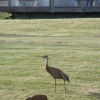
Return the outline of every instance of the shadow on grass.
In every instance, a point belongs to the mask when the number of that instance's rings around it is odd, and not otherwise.
[[[100,99],[100,93],[93,92],[89,92],[89,96],[96,97],[94,98]]]
[[[12,13],[12,14],[11,18],[14,19],[55,19],[68,18],[100,18],[100,13]]]
[[[43,35],[30,35],[24,34],[26,35],[22,34],[2,34],[1,32],[0,37],[69,37],[67,36],[59,35],[61,36],[57,35],[59,36],[52,36],[48,35],[50,36],[46,35],[41,36]]]

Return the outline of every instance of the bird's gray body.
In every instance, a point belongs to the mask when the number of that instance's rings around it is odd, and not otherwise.
[[[63,79],[65,81],[69,81],[69,77],[63,72],[59,69],[54,67],[48,67],[50,66],[47,67],[46,65],[46,69],[49,74],[55,79]]]

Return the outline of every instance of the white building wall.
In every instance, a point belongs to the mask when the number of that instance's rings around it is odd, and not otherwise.
[[[43,6],[48,7],[50,6],[50,2],[49,4],[50,0],[39,0],[39,6]]]
[[[27,0],[25,3],[26,7],[37,7],[35,6],[40,7],[49,7],[50,5],[50,0],[30,0],[32,1],[28,0],[30,1]],[[54,0],[54,7],[74,7],[75,6],[75,2],[78,0]],[[23,1],[25,0],[11,0],[11,6],[23,6]],[[94,0],[94,5],[92,6],[100,6],[100,0]],[[6,3],[2,3],[2,5],[6,5]],[[84,3],[84,7],[86,3],[86,2],[85,0]],[[35,2],[38,1],[38,3]]]
[[[11,6],[23,6],[23,0],[11,0]]]
[[[51,0],[28,0],[30,1],[26,0],[25,2],[25,6],[28,7],[36,7],[40,6],[45,7],[49,7],[49,1]],[[11,6],[23,6],[23,0],[11,0]]]
[[[57,7],[66,7],[68,4],[68,0],[54,0],[54,6]]]
[[[17,0],[11,0],[11,6],[16,6],[17,4]]]
[[[54,6],[57,7],[66,7],[75,6],[75,0],[54,0]]]
[[[25,3],[26,6],[29,7],[49,7],[49,0],[33,0],[29,1],[27,0]]]
[[[8,6],[8,1],[0,1],[0,6]]]
[[[75,6],[75,3],[79,0],[54,0],[54,6],[57,7],[71,7]],[[94,0],[93,2],[93,6],[100,6],[100,0]],[[84,7],[86,4],[86,0],[84,0],[84,5],[83,3]],[[80,5],[81,7],[81,2]],[[79,5],[78,4],[78,6],[79,6]]]
[[[25,1],[25,6],[28,7],[34,7],[34,0],[32,1]]]
[[[75,6],[75,1],[77,0],[68,0],[68,6]]]

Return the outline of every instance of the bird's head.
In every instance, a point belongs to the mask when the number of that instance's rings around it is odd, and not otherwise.
[[[42,57],[48,59],[48,56],[46,55]]]

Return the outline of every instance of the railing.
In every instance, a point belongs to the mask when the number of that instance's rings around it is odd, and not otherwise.
[[[53,12],[51,13],[56,12],[100,12],[100,0],[89,0],[89,3],[88,0],[0,0],[0,11],[5,12]]]

